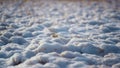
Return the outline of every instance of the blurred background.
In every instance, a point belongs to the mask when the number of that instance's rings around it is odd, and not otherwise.
[[[9,3],[10,4],[14,4],[15,3],[20,5],[18,6],[21,6],[26,3],[31,2],[31,4],[37,3],[36,2],[41,4],[41,2],[44,3],[42,2],[47,3],[53,2],[51,3],[58,2],[69,2],[67,3],[72,2],[80,2],[85,4],[86,5],[90,5],[92,1],[93,2],[106,3],[104,4],[108,3],[113,7],[111,8],[115,8],[113,9],[118,10],[120,6],[119,2],[120,4],[120,0],[0,0],[0,5],[6,4],[8,4],[4,6],[7,7]],[[104,5],[104,6],[105,6],[106,5]]]

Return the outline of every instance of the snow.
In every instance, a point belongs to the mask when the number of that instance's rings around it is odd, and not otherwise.
[[[25,0],[21,0],[18,2],[3,2],[3,4],[0,4],[0,58],[0,68],[120,68],[120,16],[119,5],[117,5],[119,2],[114,3],[114,1],[110,2],[106,0],[106,2],[92,1],[94,2],[84,1],[79,2],[67,1],[42,1],[44,0],[38,1],[34,1],[36,2]],[[24,3],[22,2],[25,1]]]
[[[59,66],[53,63],[46,63],[44,66],[44,67],[49,68],[49,67],[52,68],[61,68]]]
[[[101,50],[101,49],[95,46],[90,43],[84,43],[86,44],[82,43],[84,44],[78,44],[79,47],[82,53],[95,54],[100,54]]]
[[[30,50],[27,50],[23,52],[23,56],[27,57],[25,58],[30,58],[34,56],[36,54],[34,52]]]
[[[31,60],[26,60],[24,63],[28,65],[33,65],[37,63],[44,65],[45,64],[49,62],[48,58],[44,56],[38,54],[33,57],[29,59]]]
[[[5,44],[1,39],[0,42],[0,46],[1,46]]]
[[[120,63],[116,63],[118,64],[115,64],[111,67],[114,68],[119,68],[120,67]]]
[[[20,54],[19,53],[15,53],[12,57],[9,58],[7,64],[10,65],[17,65],[23,62],[24,61],[24,57]]]
[[[0,58],[6,58],[8,56],[4,53],[6,52],[0,51]]]
[[[23,33],[23,37],[25,38],[28,37],[33,37],[32,33],[28,31],[28,32]]]
[[[77,52],[65,51],[60,54],[62,57],[69,58],[74,58],[78,56],[78,57],[83,56],[79,54],[81,53]]]
[[[4,36],[7,38],[9,38],[13,36],[14,35],[10,32],[6,32],[5,34],[4,32]]]
[[[8,38],[7,38],[3,36],[1,36],[0,39],[4,44],[7,44],[9,42]]]
[[[63,58],[58,58],[60,59],[56,59],[56,60],[52,62],[59,66],[63,68],[66,68],[68,64],[72,63],[68,61],[70,60],[68,60]]]
[[[120,54],[108,53],[110,54],[105,55],[103,61],[104,64],[110,66],[114,65],[112,64],[120,63],[120,57],[119,59],[120,55]]]
[[[47,53],[56,51],[54,52],[61,52],[62,50],[62,46],[60,44],[56,43],[41,43],[41,45],[37,46],[39,47],[35,49],[35,52],[46,52]]]
[[[118,53],[120,50],[117,46],[113,45],[102,45],[102,48],[104,52],[104,54],[113,53]]]
[[[22,37],[18,36],[14,36],[10,38],[11,43],[16,43],[22,45],[25,43],[27,43],[27,41]]]
[[[75,63],[74,63],[68,66],[68,68],[84,68],[89,67],[83,62],[77,62]]]

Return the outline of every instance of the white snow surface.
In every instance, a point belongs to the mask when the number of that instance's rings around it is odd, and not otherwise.
[[[64,2],[52,1],[41,1],[43,0],[36,2],[25,2],[21,5],[20,6],[21,2],[18,2],[6,4],[7,2],[0,5],[0,68],[120,68],[120,8],[119,10],[120,5],[115,4],[115,7],[112,3],[106,2],[70,2],[62,1]],[[119,8],[114,8],[117,7]]]

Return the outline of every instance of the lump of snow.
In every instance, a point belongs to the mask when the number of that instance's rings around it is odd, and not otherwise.
[[[115,43],[116,43],[120,42],[119,38],[107,38],[107,40],[111,41]]]
[[[15,28],[15,29],[20,27],[16,24],[14,23],[13,23],[9,25],[11,26],[9,27]]]
[[[47,21],[43,23],[42,23],[45,27],[49,27],[52,26],[52,23]]]
[[[45,65],[43,64],[45,64],[49,62],[49,61],[48,57],[43,56],[39,56],[37,57],[38,63]],[[36,54],[36,56],[37,56],[37,55]]]
[[[16,29],[8,29],[7,32],[13,33],[15,30]]]
[[[88,24],[93,25],[98,25],[102,24],[102,22],[96,21],[92,21],[88,22]]]
[[[25,58],[21,55],[23,54],[17,53],[15,53],[12,57],[11,56],[7,62],[8,65],[17,65],[23,62]]]
[[[84,53],[81,55],[85,56],[82,58],[86,58],[87,63],[90,64],[98,64],[96,65],[101,64],[101,61],[103,57],[99,56],[100,55],[90,54]]]
[[[119,15],[115,14],[116,15],[112,16],[114,18],[120,20],[120,15],[118,14]]]
[[[110,66],[104,65],[105,64],[98,66],[101,68],[110,68]]]
[[[66,68],[68,64],[69,65],[71,62],[69,60],[62,58],[60,58],[53,61],[53,63],[57,65],[61,68]]]
[[[77,56],[81,56],[80,53],[77,52],[65,51],[60,54],[62,57],[69,58],[73,58]]]
[[[16,43],[22,45],[28,42],[22,37],[18,36],[14,36],[10,38],[10,40],[12,43]]]
[[[40,31],[35,31],[31,33],[33,34],[31,35],[36,36],[42,34],[44,34]]]
[[[2,50],[7,51],[14,51],[21,50],[21,48],[18,44],[10,43],[4,46],[2,46]]]
[[[0,23],[0,30],[4,30],[7,29],[8,23]]]
[[[69,30],[69,34],[70,33],[78,34],[78,29],[76,27],[72,27],[70,28],[69,28],[68,32]]]
[[[61,68],[57,65],[52,63],[47,63],[43,66],[46,68]]]
[[[112,68],[120,68],[120,63],[118,63],[113,65],[112,64]]]
[[[0,52],[0,58],[7,58],[7,56],[5,52],[1,51]]]
[[[2,22],[1,24],[0,22],[0,26],[8,26],[8,23]]]
[[[111,68],[111,67],[103,64],[101,65],[91,65],[90,68]]]
[[[101,53],[101,49],[89,43],[82,43],[84,44],[80,44],[78,45],[81,50],[82,53],[94,54],[98,54],[97,55]]]
[[[36,63],[36,64],[31,66],[31,65],[24,67],[25,68],[46,68],[44,66],[38,63]],[[21,68],[21,66],[19,67]]]
[[[119,48],[117,46],[113,45],[102,45],[102,49],[104,53],[104,54],[111,53],[118,53],[119,52]]]
[[[86,68],[90,67],[83,62],[75,62],[75,63],[68,65],[68,67],[66,68]]]
[[[85,62],[87,64],[95,64],[96,62],[94,60],[87,58],[83,56],[79,57],[75,57],[74,59],[71,60],[76,61]]]
[[[120,30],[120,27],[110,25],[110,26],[107,27],[112,31]]]
[[[37,30],[41,31],[45,28],[41,25],[32,25],[32,26],[24,30],[32,32],[37,31],[39,31]]]
[[[102,32],[105,33],[111,32],[112,31],[108,28],[104,26],[104,27],[101,28]]]
[[[39,44],[32,43],[26,47],[25,50],[32,50],[36,49],[39,45]]]
[[[37,54],[37,55],[25,61],[25,64],[30,65],[34,65],[38,63],[43,65],[49,62],[49,61],[48,57]]]
[[[2,35],[6,37],[7,38],[9,38],[14,35],[10,32],[7,32]]]
[[[108,25],[110,26],[103,26],[105,27],[101,28],[102,30],[102,32],[106,33],[110,32],[114,32],[115,31],[120,30],[120,28],[115,26],[112,26]]]
[[[120,48],[120,43],[119,41],[116,45],[116,46]]]
[[[22,36],[22,32],[18,31],[16,31],[12,33],[16,36]]]
[[[30,58],[36,54],[34,52],[30,50],[27,50],[23,52],[23,56],[27,57],[25,58]]]
[[[38,63],[38,59],[36,59],[33,57],[29,59],[27,59],[24,63],[24,64],[29,65],[34,65]]]
[[[62,46],[60,44],[56,43],[46,43],[44,42],[43,44],[39,45],[39,47],[34,50],[37,52],[47,52],[45,53],[54,52],[61,52],[62,48]]]
[[[0,46],[6,45],[5,44],[1,39],[0,41]]]
[[[80,48],[74,45],[66,45],[68,46],[64,46],[64,52],[66,50],[76,52],[74,51],[79,52],[80,52]]]
[[[110,66],[114,65],[112,64],[120,63],[120,54],[110,53],[106,55],[105,55],[103,59],[103,64]]]
[[[62,44],[67,44],[69,41],[70,40],[65,38],[59,37],[55,37],[57,38],[53,38],[52,41]]]
[[[4,30],[8,28],[4,26],[0,26],[0,30]]]
[[[110,40],[106,39],[107,40],[103,40],[102,42],[108,44],[114,44],[116,43]]]
[[[28,32],[25,32],[21,35],[26,38],[29,37],[33,37],[32,32],[26,31]]]
[[[4,37],[5,36],[0,36],[0,40],[4,42],[6,45],[9,41],[8,38]]]
[[[60,32],[64,32],[68,31],[68,27],[64,26],[58,27],[60,26],[53,26],[55,27],[51,27],[48,29],[52,32],[56,32],[54,33]]]

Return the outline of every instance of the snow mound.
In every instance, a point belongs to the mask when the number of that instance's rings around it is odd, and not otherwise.
[[[111,67],[114,68],[120,68],[120,63],[116,63],[118,64],[115,64]]]
[[[8,43],[9,43],[9,39],[3,36],[0,36],[1,44],[1,45],[4,44],[4,45]]]
[[[43,43],[39,45],[38,48],[35,49],[36,52],[43,52],[47,53],[52,52],[61,52],[62,50],[62,46],[60,44],[56,43]]]
[[[12,43],[16,43],[22,45],[28,42],[22,37],[18,36],[14,36],[10,38],[10,40]]]
[[[10,32],[7,32],[2,35],[5,36],[7,38],[9,38],[13,36],[14,35]]]
[[[100,54],[101,53],[101,49],[89,43],[82,43],[84,44],[80,44],[78,45],[81,50],[82,53],[95,54]]]
[[[0,52],[0,58],[7,58],[7,54],[5,52],[1,51]]]
[[[74,58],[78,56],[79,57],[83,55],[79,55],[81,54],[77,52],[65,51],[60,54],[62,57],[69,58]]]
[[[90,67],[83,62],[76,62],[72,64],[67,67],[68,68],[85,68]]]
[[[70,61],[63,58],[58,58],[60,59],[56,59],[56,60],[52,62],[55,64],[59,66],[59,67],[66,68],[67,66],[68,65],[72,62],[68,62]]]
[[[118,47],[114,45],[102,45],[103,53],[104,55],[110,53],[118,53],[120,51]]]
[[[24,63],[28,65],[34,65],[38,63],[43,65],[49,62],[49,61],[48,57],[37,54],[37,55],[25,61]]]
[[[24,57],[29,58],[33,57],[35,54],[36,53],[30,50],[26,50],[22,53]]]
[[[18,65],[24,61],[24,57],[20,54],[19,53],[15,53],[12,57],[10,57],[7,63],[9,65]]]
[[[47,63],[43,66],[46,68],[61,68],[59,66],[53,63]]]
[[[33,37],[32,33],[27,31],[28,32],[26,32],[21,35],[25,38],[29,37]]]
[[[120,54],[108,53],[110,54],[105,55],[103,60],[103,64],[110,66],[114,65],[115,64],[120,63]]]

